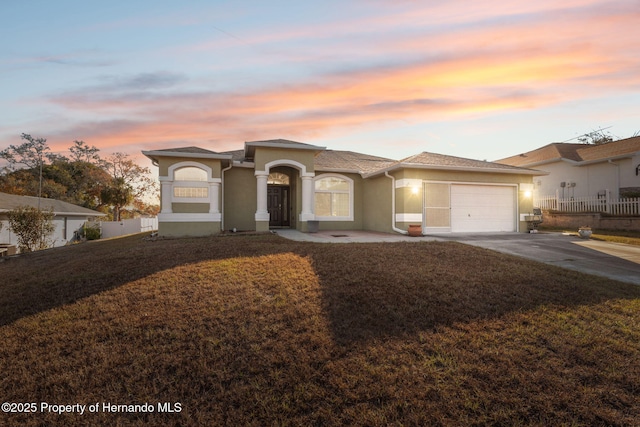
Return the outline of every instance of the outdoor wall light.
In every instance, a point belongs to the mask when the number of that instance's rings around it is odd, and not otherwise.
[[[419,191],[419,187],[415,186],[412,186],[411,189],[411,193],[415,195],[417,195]]]

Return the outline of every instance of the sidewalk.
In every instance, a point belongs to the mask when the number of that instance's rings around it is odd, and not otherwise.
[[[294,229],[279,229],[274,231],[277,235],[291,240],[298,241],[324,243],[364,243],[387,242],[401,242],[405,241],[410,242],[432,241],[441,240],[433,236],[411,237],[404,235],[369,231],[351,230],[342,230],[320,231],[316,233],[304,233]]]
[[[582,241],[574,242],[575,244],[610,255],[630,261],[635,263],[640,264],[640,246],[594,240],[586,240]]]

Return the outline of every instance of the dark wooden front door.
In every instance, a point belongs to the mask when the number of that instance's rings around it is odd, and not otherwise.
[[[270,216],[269,227],[282,227],[290,225],[289,216],[289,203],[290,199],[289,194],[290,190],[289,186],[268,186],[268,190],[267,195],[268,195],[267,206]]]

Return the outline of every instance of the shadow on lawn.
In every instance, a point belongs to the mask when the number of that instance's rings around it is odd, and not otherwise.
[[[320,278],[325,307],[335,340],[341,344],[391,336],[398,336],[474,320],[497,318],[509,313],[530,310],[543,305],[572,306],[597,304],[607,300],[640,298],[640,287],[567,270],[458,243],[446,242],[431,242],[419,244],[406,243],[384,248],[376,244],[366,244],[352,247],[353,251],[325,251],[314,256],[314,265]]]
[[[608,299],[627,298],[640,298],[640,287],[585,275],[457,243],[447,242],[359,244],[339,244],[335,245],[298,243],[275,236],[214,237],[210,238],[143,240],[141,234],[118,239],[91,243],[25,255],[0,264],[0,326],[24,317],[64,305],[174,267],[210,260],[293,252],[310,258],[320,282],[323,306],[335,340],[344,343],[404,334],[477,319],[498,317],[507,313],[552,304],[571,306],[598,303]]]
[[[121,238],[90,242],[25,254],[0,262],[0,326],[11,323],[21,318],[71,303],[98,293],[110,290],[153,274],[179,266],[209,260],[258,255],[286,251],[286,240],[271,235],[169,239],[150,240],[145,233]]]

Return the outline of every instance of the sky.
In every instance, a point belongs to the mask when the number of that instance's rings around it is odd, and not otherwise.
[[[107,2],[80,1],[2,0],[0,12],[0,149],[21,143],[22,132],[46,139],[53,151],[62,154],[78,139],[99,148],[103,155],[122,151],[151,166],[140,150],[196,146],[219,152],[243,148],[244,142],[282,138],[326,147],[400,159],[423,151],[491,161],[531,150],[553,142],[565,142],[602,127],[617,139],[640,133],[640,0],[478,0],[348,0],[313,2],[287,1],[112,0]]]

